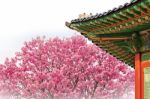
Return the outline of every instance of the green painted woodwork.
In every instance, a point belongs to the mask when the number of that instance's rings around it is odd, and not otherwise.
[[[99,42],[95,41],[92,43],[94,43],[101,48],[106,50],[107,51],[111,54],[113,55],[120,60],[125,62],[127,64],[131,66],[132,67],[134,67],[134,54],[133,53],[129,53],[131,52],[127,50],[123,50],[126,48],[118,46],[122,43],[124,45],[120,45],[123,46],[127,45],[126,41],[101,41]]]
[[[113,37],[111,38],[116,37],[131,37],[133,33],[126,33],[122,32],[120,33],[115,33],[111,34],[113,33],[101,34],[95,34],[96,37]],[[93,34],[92,32],[91,34]]]
[[[144,99],[149,99],[150,97],[150,67],[145,67],[144,70]]]
[[[142,61],[150,61],[150,53],[145,53],[147,54],[143,54],[142,57]]]
[[[121,11],[114,12],[114,13],[107,16],[103,16],[103,17],[87,21],[83,22],[71,23],[70,28],[73,23],[75,25],[73,26],[79,25],[81,27],[86,28],[86,32],[87,30],[90,31],[92,30],[90,29],[101,28],[98,26],[102,26],[103,29],[103,25],[105,27],[107,25],[109,25],[120,22],[127,20],[130,18],[133,18],[137,16],[140,16],[141,13],[144,13],[149,9],[150,5],[150,1],[148,0],[143,1],[145,2],[141,2],[133,6],[127,8],[129,9],[124,9]],[[145,19],[141,19],[141,17],[137,18],[136,19],[129,22],[129,23],[127,22],[128,25],[132,23],[137,23],[138,18],[139,19],[143,20]],[[125,17],[120,17],[120,15],[124,16]],[[108,30],[107,27],[106,30]],[[143,17],[145,17],[144,15]],[[94,33],[96,33],[95,31]],[[98,23],[100,24],[97,24]]]
[[[142,1],[133,2],[127,6],[125,6],[123,7],[118,10],[113,10],[108,14],[104,14],[99,17],[92,18],[92,17],[85,19],[87,18],[81,19],[77,19],[77,21],[71,21],[71,23],[68,23],[67,26],[72,29],[76,30],[80,32],[86,37],[94,43],[101,48],[105,49],[108,52],[120,60],[133,67],[134,67],[134,57],[136,53],[142,52],[150,50],[150,32],[146,32],[149,33],[149,38],[141,33],[142,31],[149,30],[150,28],[150,0],[140,0]],[[111,41],[113,40],[109,40],[103,41],[99,39],[103,37],[116,38],[121,38],[125,37],[129,39],[127,40],[117,40]]]
[[[139,32],[137,32],[133,34],[132,37],[131,42],[130,40],[131,46],[129,47],[132,47],[131,49],[133,52],[133,46],[135,49],[136,49],[134,53],[137,54],[135,53],[143,52],[142,47],[143,49],[144,43],[142,42],[144,42],[141,35],[140,36]]]

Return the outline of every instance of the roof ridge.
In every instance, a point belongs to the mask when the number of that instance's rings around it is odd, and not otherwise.
[[[126,2],[124,5],[120,5],[120,6],[116,8],[115,6],[112,10],[108,10],[107,12],[99,13],[100,14],[96,13],[95,15],[88,16],[90,17],[79,18],[72,20],[71,19],[71,23],[83,22],[86,21],[90,20],[95,19],[106,16],[107,15],[120,10],[133,5],[138,2],[142,2],[139,0],[133,0],[129,3]]]

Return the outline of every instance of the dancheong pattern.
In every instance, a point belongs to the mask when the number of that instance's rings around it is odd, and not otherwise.
[[[79,32],[90,40],[98,46],[104,49],[114,56],[118,58],[120,60],[133,67],[134,67],[134,57],[136,53],[148,51],[150,50],[150,0],[131,0],[133,1],[129,3],[125,3],[122,7],[122,5],[117,8],[115,8],[112,10],[110,10],[101,14],[98,14],[83,18],[79,18],[71,21],[72,22],[66,22],[66,26],[70,28]]]

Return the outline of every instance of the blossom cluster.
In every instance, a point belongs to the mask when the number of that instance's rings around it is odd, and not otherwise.
[[[64,39],[60,39],[56,38],[47,40],[39,37],[28,42],[25,42],[23,48],[22,46],[21,51],[16,53],[15,57],[9,58],[11,59],[6,58],[5,62],[2,64],[0,64],[0,94],[5,95],[12,95],[15,97],[24,97],[28,99],[121,99],[125,99],[134,92],[134,71],[126,65],[104,51],[95,45],[93,44],[88,44],[86,40],[81,36],[75,36],[70,38]]]

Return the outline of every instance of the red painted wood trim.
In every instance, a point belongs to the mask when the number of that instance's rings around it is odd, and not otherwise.
[[[142,90],[141,95],[141,99],[144,99],[144,68],[146,67],[150,67],[150,61],[146,61],[148,62],[142,62],[141,65],[142,66],[141,73],[141,92]]]
[[[150,67],[150,61],[145,61],[147,62],[142,62],[142,67]]]
[[[141,70],[140,72],[141,64],[141,54],[139,53],[140,54],[136,54],[135,57],[135,99],[141,99],[141,86],[140,88],[141,84],[140,82],[141,80]]]
[[[141,99],[144,99],[144,66],[142,66],[141,71]]]

